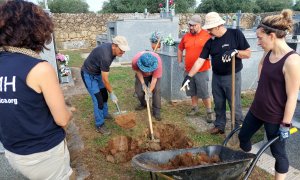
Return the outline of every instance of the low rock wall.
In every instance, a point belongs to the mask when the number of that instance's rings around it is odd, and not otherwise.
[[[82,14],[53,13],[53,19],[55,26],[55,33],[54,33],[57,49],[75,49],[92,48],[96,46],[96,36],[107,32],[107,22],[114,21],[118,19],[139,18],[144,18],[144,15],[140,13],[138,14],[130,13],[132,14],[94,14],[96,13]],[[252,27],[256,17],[256,14],[250,13],[243,13],[241,20],[241,28],[248,29]],[[188,13],[186,14],[176,14],[179,18],[179,30],[187,29],[187,23],[189,19],[193,14]],[[159,14],[150,14],[147,18],[159,18]],[[269,13],[259,14],[262,18],[268,15],[277,13],[279,12]],[[229,17],[231,17],[235,14],[231,13],[226,15]],[[199,14],[202,18],[203,22],[205,14]],[[228,20],[228,24],[232,24],[232,20]],[[225,16],[225,14],[220,14],[221,17]]]

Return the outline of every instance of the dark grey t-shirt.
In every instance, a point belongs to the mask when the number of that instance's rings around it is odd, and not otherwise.
[[[101,71],[108,72],[109,72],[111,63],[115,58],[112,53],[112,44],[110,43],[104,43],[94,49],[93,50],[84,62],[83,66],[82,66],[81,70],[90,74],[96,75],[100,75],[101,73]]]

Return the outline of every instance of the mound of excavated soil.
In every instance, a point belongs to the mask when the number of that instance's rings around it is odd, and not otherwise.
[[[154,137],[160,140],[160,144],[161,150],[179,149],[192,147],[193,145],[192,141],[186,136],[185,132],[180,129],[174,125],[172,124],[157,124],[155,125],[154,126]]]
[[[132,137],[124,136],[118,136],[111,139],[108,144],[104,149],[101,149],[101,152],[105,154],[107,161],[114,163],[120,163],[130,161],[132,157],[138,154],[148,151],[155,151],[176,149],[189,148],[193,145],[190,139],[186,137],[184,132],[174,125],[170,124],[154,124],[154,131],[155,141],[149,139],[149,129],[145,133],[147,138],[141,137],[137,139],[133,139]]]
[[[136,124],[136,113],[132,112],[128,112],[128,113],[117,115],[116,114],[114,118],[116,123],[117,124],[121,127],[127,129],[133,128]]]

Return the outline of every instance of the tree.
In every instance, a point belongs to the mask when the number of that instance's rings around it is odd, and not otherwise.
[[[89,12],[88,10],[89,6],[86,2],[85,0],[52,0],[48,1],[48,6],[51,11],[51,12],[56,13],[85,13]],[[43,2],[39,2],[40,5],[43,5]]]
[[[261,11],[259,12],[268,12],[281,11],[282,9],[291,8],[292,8],[292,0],[256,0],[256,4],[260,7]]]
[[[255,3],[253,0],[202,0],[202,3],[197,7],[196,12],[201,13],[207,13],[213,11],[220,13],[233,13],[239,11],[237,10],[241,10],[243,12],[254,12],[259,10],[259,8]]]
[[[150,8],[149,8],[146,6],[147,0],[139,0],[138,4],[136,1],[132,0],[109,0],[109,2],[104,2],[102,8],[101,12],[104,13],[125,13],[144,12],[144,9],[147,7],[148,11],[150,11]],[[158,0],[153,0],[156,1]]]
[[[147,8],[148,12],[153,13],[158,13],[159,11],[159,4],[161,3],[165,6],[165,0],[138,0],[138,4],[136,0],[109,0],[108,2],[104,2],[102,9],[100,12],[103,13],[129,13],[140,12],[140,13],[144,12],[144,9]],[[187,12],[195,7],[196,3],[196,0],[174,0],[176,12],[180,13]]]
[[[293,6],[293,10],[298,11],[300,11],[300,1],[296,2],[297,3]]]

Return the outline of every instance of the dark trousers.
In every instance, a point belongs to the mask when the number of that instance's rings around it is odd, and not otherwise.
[[[213,72],[212,81],[212,91],[214,102],[214,106],[215,106],[214,110],[216,115],[216,120],[214,123],[215,127],[224,131],[226,124],[226,100],[227,100],[231,110],[231,106],[232,100],[231,95],[232,91],[231,90],[232,88],[231,75],[218,75],[214,73]],[[235,74],[235,126],[239,126],[242,122],[243,118],[241,102],[241,72],[239,72]]]
[[[247,152],[251,150],[251,143],[250,139],[259,128],[263,125],[267,136],[268,141],[278,136],[279,124],[273,124],[265,122],[260,119],[257,118],[249,111],[246,116],[243,123],[242,128],[238,136],[240,141],[240,148]],[[275,170],[279,173],[284,173],[288,172],[289,164],[289,163],[286,152],[285,145],[286,144],[285,140],[277,140],[270,146],[271,152],[276,161],[275,164]]]
[[[160,78],[158,78],[156,84],[156,85],[152,93],[152,105],[153,115],[160,115],[161,103],[161,95],[160,82]],[[142,88],[142,85],[139,79],[138,79],[136,75],[135,86],[135,91],[139,100],[141,105],[144,106],[146,106],[145,95],[145,93]],[[148,76],[150,77],[144,77],[145,84],[149,87],[152,79],[152,76]]]

